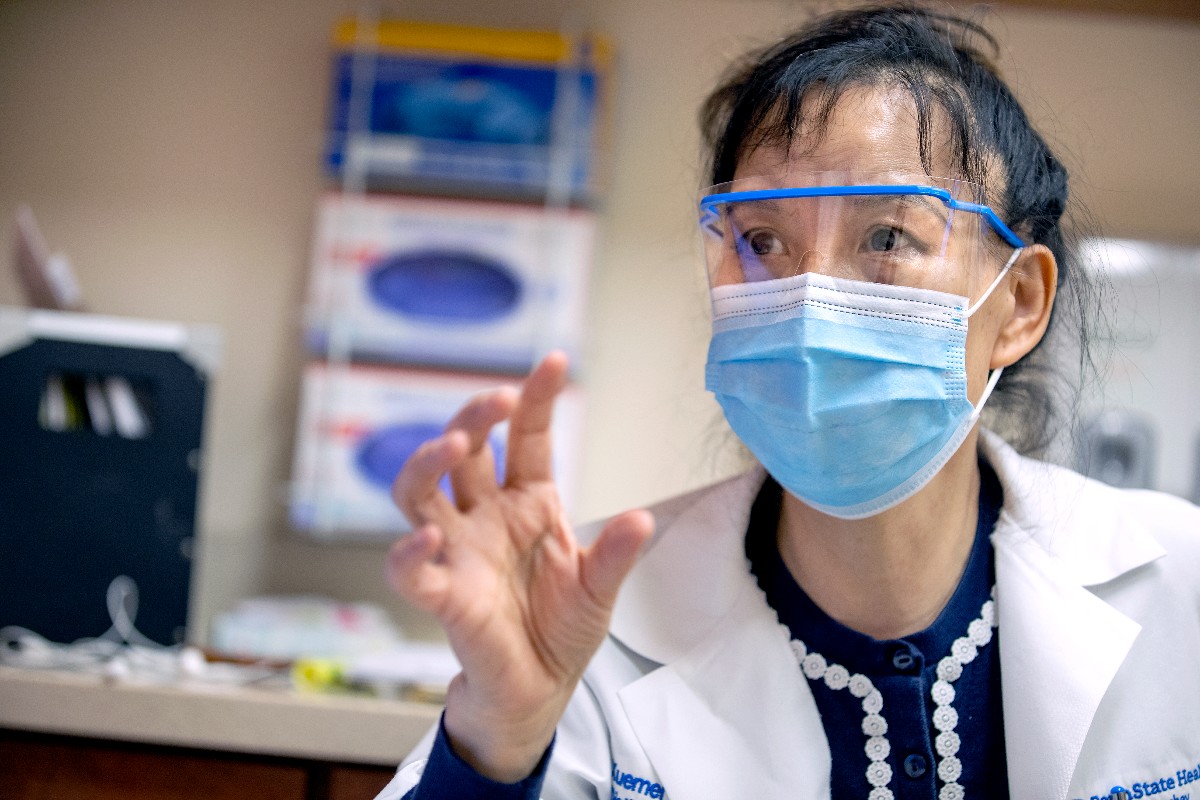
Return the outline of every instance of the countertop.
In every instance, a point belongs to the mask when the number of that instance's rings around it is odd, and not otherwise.
[[[0,666],[0,727],[39,732],[245,753],[377,765],[396,765],[439,718],[439,705],[344,695],[303,694],[283,689],[218,686],[207,684],[166,684],[118,680],[102,675]]]

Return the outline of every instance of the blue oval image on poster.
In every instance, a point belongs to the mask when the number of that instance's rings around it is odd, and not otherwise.
[[[359,443],[355,457],[356,465],[364,477],[373,485],[389,490],[402,466],[421,444],[442,435],[445,424],[429,421],[415,421],[388,426],[369,433]],[[503,445],[493,436],[490,441],[496,460],[497,479],[502,480],[504,454]],[[440,486],[448,495],[452,496],[448,476],[443,476]]]
[[[425,322],[452,324],[493,322],[513,312],[520,300],[522,287],[509,269],[497,261],[471,253],[435,250],[396,254],[383,259],[374,266],[367,279],[369,295],[382,307]]]

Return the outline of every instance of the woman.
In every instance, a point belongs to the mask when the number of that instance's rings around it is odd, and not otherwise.
[[[628,512],[577,538],[563,518],[550,476],[549,419],[567,370],[561,354],[546,357],[518,393],[502,390],[476,398],[405,466],[395,485],[396,500],[416,529],[390,553],[391,579],[400,595],[438,616],[464,668],[450,687],[443,721],[381,796],[603,798],[1070,798],[1187,796],[1200,787],[1200,537],[1200,514],[1185,502],[1157,494],[1118,491],[1024,457],[975,422],[993,387],[1021,431],[1045,432],[1041,401],[1030,378],[1060,290],[1080,292],[1060,223],[1067,196],[1067,176],[972,41],[987,36],[970,22],[904,5],[834,13],[759,55],[713,94],[705,112],[714,186],[700,203],[715,320],[706,378],[735,432],[764,467],[650,509]],[[486,434],[502,420],[510,421],[506,482],[498,487]],[[437,485],[449,473],[454,501]]]

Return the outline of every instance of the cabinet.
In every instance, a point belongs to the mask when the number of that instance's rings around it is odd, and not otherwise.
[[[394,775],[394,767],[354,765],[117,742],[0,729],[0,798],[8,800],[201,800],[371,800]]]
[[[136,622],[139,633],[166,645],[185,639],[206,391],[219,359],[219,336],[214,328],[95,315],[0,307],[0,526],[0,626],[19,625],[59,643],[103,634],[112,620],[113,586],[132,585],[140,599]]]

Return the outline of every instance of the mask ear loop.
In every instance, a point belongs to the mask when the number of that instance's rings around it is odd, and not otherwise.
[[[1016,248],[1001,271],[980,298],[965,311],[964,315],[967,319],[978,310],[1008,273],[1023,248]],[[979,400],[974,406],[970,418],[972,422],[978,418],[986,402],[995,388],[1003,371],[1003,367],[998,367],[991,372],[989,379]]]
[[[1004,368],[998,367],[992,371],[984,390],[978,402],[973,408],[970,419],[973,423],[979,417],[986,402],[992,393],[999,380]]]
[[[974,314],[989,297],[1009,271],[1024,248],[1016,248],[1013,252],[1003,268],[979,299],[964,312],[964,317],[968,318]]]

